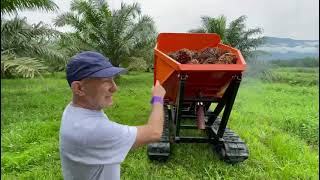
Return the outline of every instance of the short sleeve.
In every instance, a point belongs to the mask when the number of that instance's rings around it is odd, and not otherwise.
[[[73,150],[69,152],[65,152],[65,154],[75,161],[77,161],[86,164],[118,164],[124,161],[125,158],[132,147],[135,141],[137,134],[137,128],[134,126],[129,126],[120,124],[104,119],[101,122],[96,124],[87,126],[87,128],[83,130],[82,134],[86,134],[86,136],[78,137],[81,138],[81,143],[77,143],[79,144],[71,149]],[[71,147],[70,143],[68,146]]]

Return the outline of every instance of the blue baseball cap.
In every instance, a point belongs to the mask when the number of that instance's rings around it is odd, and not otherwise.
[[[89,51],[84,51],[73,56],[66,66],[66,70],[67,80],[70,87],[73,81],[77,81],[90,77],[97,77],[99,78],[112,77],[119,74],[126,72],[126,69],[123,68],[115,67],[110,63],[108,58],[97,52]]]

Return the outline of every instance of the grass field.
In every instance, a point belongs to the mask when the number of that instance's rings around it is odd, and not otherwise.
[[[146,154],[146,147],[131,151],[122,165],[121,170],[122,179],[245,179],[319,179],[319,83],[318,69],[299,69],[282,68],[274,70],[277,78],[271,83],[248,77],[244,78],[234,105],[228,126],[240,135],[243,140],[247,143],[250,153],[249,159],[242,163],[235,165],[229,165],[219,160],[208,144],[178,144],[173,146],[173,151],[168,163],[157,163],[149,161]],[[1,80],[1,179],[62,179],[58,146],[60,119],[64,108],[70,100],[71,94],[63,74],[53,74],[41,78],[25,80],[19,79]],[[146,122],[150,111],[149,101],[153,75],[149,73],[132,73],[118,78],[119,92],[115,94],[113,108],[104,110],[112,120],[129,125],[140,125]]]

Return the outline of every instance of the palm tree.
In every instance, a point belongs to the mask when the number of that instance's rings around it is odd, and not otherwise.
[[[5,14],[17,12],[19,10],[32,9],[34,8],[46,10],[54,10],[58,9],[58,6],[51,0],[1,0],[1,14]]]
[[[65,58],[55,50],[48,45],[59,37],[59,32],[51,29],[51,28],[41,22],[37,24],[30,25],[26,22],[26,18],[20,18],[16,15],[11,21],[4,18],[1,19],[1,77],[13,76],[16,75],[24,77],[34,77],[35,74],[39,74],[43,71],[48,69],[48,66],[52,68],[60,67],[65,64]],[[3,15],[15,13],[19,10],[34,8],[49,10],[53,10],[57,9],[57,5],[50,0],[27,0],[23,1],[13,0],[5,0],[1,2],[1,14]]]
[[[62,40],[61,45],[63,47],[69,47],[69,51],[70,55],[79,52],[79,50],[95,50],[110,58],[113,65],[118,66],[126,66],[137,58],[142,58],[146,60],[151,58],[150,52],[155,43],[156,33],[152,18],[146,15],[142,15],[140,5],[136,3],[129,5],[122,3],[119,10],[110,11],[107,4],[100,1],[88,0],[90,1],[80,0],[74,0],[71,4],[71,12],[68,12],[59,16],[55,20],[55,25],[60,26],[69,25],[75,29],[75,32],[70,34]]]
[[[50,28],[50,27],[45,24],[41,22],[37,24],[30,25],[26,22],[26,18],[20,18],[16,17],[10,20],[5,20],[5,19],[1,21],[1,38],[1,51],[9,51],[19,56],[36,56],[51,59],[56,58],[55,52],[47,48],[48,42],[59,36],[59,32]]]
[[[219,34],[221,39],[223,43],[239,49],[245,58],[252,57],[254,54],[254,50],[264,42],[263,37],[257,36],[259,37],[252,37],[262,33],[262,28],[247,29],[245,24],[246,16],[241,16],[235,20],[231,21],[228,27],[226,25],[226,17],[222,15],[216,18],[209,17],[207,16],[201,17],[202,21],[202,27],[195,29],[189,31],[189,32],[200,33],[215,33]]]
[[[48,65],[53,68],[58,67],[65,64],[65,59],[62,55],[52,48],[48,46],[53,40],[58,38],[59,32],[52,29],[48,26],[41,22],[37,24],[30,25],[26,22],[26,18],[20,18],[16,17],[8,21],[4,19],[1,22],[1,55],[9,55],[1,58],[2,66],[6,66],[6,63],[12,64],[10,66],[11,69],[27,64],[21,61],[29,61],[27,62],[35,61],[35,63],[28,63],[28,69],[34,69],[29,71],[31,73],[38,72],[42,72],[42,70],[46,69],[45,66]],[[8,68],[2,68],[2,70],[8,70],[8,72],[2,72],[2,75],[15,75],[13,74],[19,75],[22,73],[27,73],[27,71],[22,71],[18,73],[14,70],[10,70],[10,72]],[[23,77],[32,77],[35,75],[26,74],[22,74]],[[18,57],[22,57],[18,60],[13,60]],[[12,63],[21,63],[13,66]],[[34,64],[36,66],[31,66]]]
[[[44,67],[48,66],[52,68],[60,67],[61,65],[65,66],[65,58],[57,51],[53,48],[48,45],[59,37],[59,32],[51,29],[51,28],[41,22],[37,24],[30,25],[26,22],[26,18],[21,19],[21,18],[16,17],[10,20],[2,20],[1,23],[1,65],[10,67],[10,69],[6,68],[1,69],[9,72],[2,72],[2,77],[6,76],[15,75],[21,75],[24,77],[33,77],[35,72],[39,73],[46,69],[48,69]],[[24,68],[31,71],[22,71],[14,70],[15,68],[20,67],[20,70],[23,65],[28,65]],[[14,63],[20,63],[15,65]],[[8,55],[3,57],[3,55]],[[22,62],[26,61],[27,63]]]

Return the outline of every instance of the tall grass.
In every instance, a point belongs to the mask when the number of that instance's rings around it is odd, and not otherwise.
[[[273,82],[288,83],[292,85],[308,86],[312,86],[315,85],[319,86],[319,68],[275,68],[271,70],[270,70],[268,76],[262,76],[261,79],[265,81]]]

